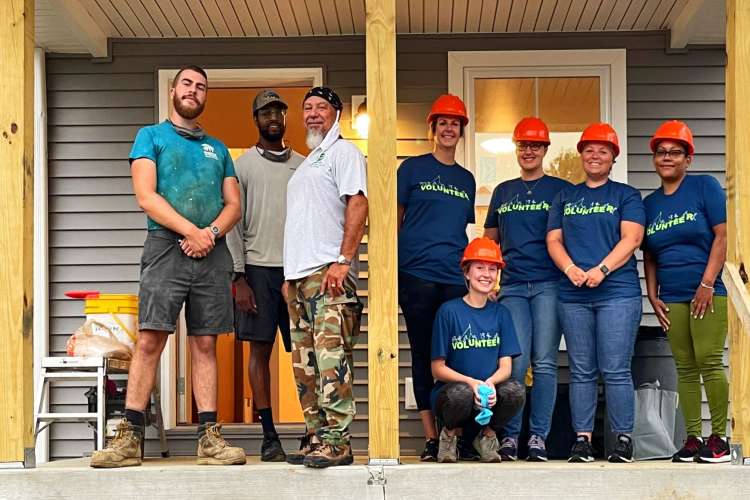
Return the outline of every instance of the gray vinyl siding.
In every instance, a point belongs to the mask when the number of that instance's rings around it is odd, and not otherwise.
[[[145,220],[132,195],[127,156],[137,128],[154,122],[157,113],[156,70],[190,63],[210,67],[324,67],[324,82],[337,90],[346,104],[353,94],[365,94],[364,40],[361,36],[288,39],[114,40],[111,62],[94,62],[84,57],[48,54],[47,69],[49,131],[50,349],[54,355],[64,355],[66,338],[83,321],[81,304],[64,298],[65,289],[98,289],[113,293],[136,293],[140,253],[145,233]],[[663,118],[684,118],[695,131],[698,154],[690,170],[715,175],[724,185],[724,74],[725,56],[724,47],[693,47],[686,53],[666,54],[664,32],[622,34],[549,34],[502,36],[470,35],[399,36],[398,43],[398,103],[426,109],[435,97],[447,91],[447,51],[460,50],[627,48],[629,182],[646,194],[659,185],[647,151],[647,139]],[[404,378],[410,375],[410,353],[402,318],[399,335],[402,454],[413,454],[421,447],[421,429],[416,412],[403,409]],[[50,455],[53,459],[77,457],[92,449],[92,432],[81,424],[55,424],[51,430]],[[355,451],[365,452],[367,427],[366,330],[355,352],[355,393],[359,412],[353,427]],[[81,410],[84,399],[81,387],[68,387],[52,390],[51,403],[57,409]],[[173,454],[194,454],[194,441],[189,432],[177,430],[169,438]],[[238,429],[230,432],[231,439],[256,453],[259,447],[258,431]],[[399,140],[399,150],[408,151],[424,149],[423,134],[407,134]],[[285,446],[295,446],[289,439],[300,431],[297,425],[284,430]],[[648,302],[644,299],[644,324],[656,324]],[[364,292],[368,283],[364,273],[359,285]],[[567,369],[561,369],[561,379],[567,377]],[[561,353],[561,365],[568,363]]]

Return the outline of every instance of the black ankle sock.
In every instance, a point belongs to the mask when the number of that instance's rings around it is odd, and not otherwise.
[[[132,426],[137,429],[142,433],[145,425],[145,415],[143,411],[134,410],[126,408],[125,413],[125,417]]]
[[[216,423],[217,419],[217,411],[205,411],[203,412],[198,412],[199,423],[198,430],[198,434],[200,435],[204,434],[207,427],[211,425]]]
[[[270,408],[258,409],[261,420],[262,428],[264,433],[271,433],[276,434],[276,430],[273,421],[272,409]]]

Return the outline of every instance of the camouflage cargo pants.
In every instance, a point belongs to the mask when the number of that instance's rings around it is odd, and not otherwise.
[[[349,277],[344,284],[345,292],[333,298],[320,294],[320,287],[327,267],[307,277],[290,281],[287,293],[287,301],[292,327],[291,332],[293,369],[299,398],[308,432],[317,434],[323,443],[338,444],[348,443],[350,438],[349,427],[355,415],[355,405],[352,392],[353,372],[352,349],[359,331],[362,307],[356,294],[356,284]]]

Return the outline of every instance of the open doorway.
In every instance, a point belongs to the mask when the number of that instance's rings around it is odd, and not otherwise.
[[[265,88],[274,88],[289,105],[285,141],[301,154],[306,155],[309,151],[305,144],[305,134],[302,118],[302,101],[307,90],[312,86],[322,84],[322,70],[318,68],[285,68],[264,70],[252,69],[230,69],[208,70],[209,89],[206,107],[199,120],[206,132],[222,141],[229,149],[235,160],[258,141],[258,132],[252,118],[251,105],[256,93]],[[218,418],[221,422],[236,424],[251,424],[259,422],[248,378],[249,343],[236,340],[232,334],[219,336],[217,340],[218,376]],[[197,422],[197,411],[192,394],[189,353],[183,321],[175,335],[171,336],[161,362],[162,403],[168,428]],[[271,360],[271,389],[273,414],[276,423],[303,423],[303,418],[296,393],[290,354],[285,352],[278,332]],[[159,119],[167,118],[171,105],[168,98],[168,89],[177,70],[159,70]]]

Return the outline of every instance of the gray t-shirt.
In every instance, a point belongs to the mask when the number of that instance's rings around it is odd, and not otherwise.
[[[286,209],[287,184],[297,168],[304,160],[303,156],[294,151],[287,162],[275,162],[267,159],[261,155],[256,147],[252,147],[235,161],[235,169],[239,182],[242,205],[242,218],[227,236],[227,241],[234,260],[234,271],[243,273],[245,264],[268,267],[281,267],[283,260],[283,238]]]
[[[303,278],[312,274],[324,266],[337,261],[343,239],[346,204],[346,196],[355,195],[360,192],[367,195],[365,158],[358,148],[350,142],[340,138],[337,123],[319,147],[313,150],[298,168],[289,182],[287,193],[287,215],[284,237],[284,272],[286,280]],[[350,271],[356,276],[356,256]]]

